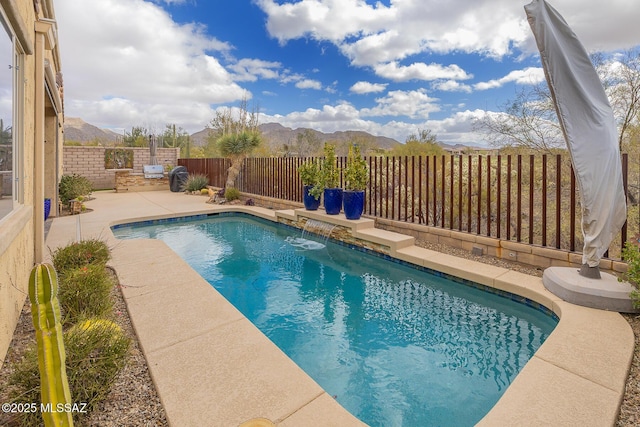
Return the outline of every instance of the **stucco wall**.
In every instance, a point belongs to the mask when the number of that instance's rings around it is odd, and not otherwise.
[[[20,190],[11,212],[0,219],[0,364],[2,364],[11,341],[16,324],[27,297],[29,273],[39,255],[46,251],[43,244],[44,232],[44,197],[50,197],[57,189],[55,182],[48,182],[60,169],[62,154],[61,145],[46,146],[48,142],[62,141],[62,128],[63,112],[54,109],[45,90],[45,80],[42,76],[42,70],[49,71],[54,77],[48,81],[49,90],[62,110],[60,97],[62,81],[59,72],[60,61],[52,0],[41,0],[37,2],[0,0],[0,5],[7,19],[6,23],[11,29],[24,54],[20,55],[23,61],[20,67],[13,67],[19,74],[14,89],[22,96],[21,109],[14,108],[13,128],[16,145],[19,149],[14,166]],[[36,166],[36,149],[38,149],[45,166],[43,171],[42,165]],[[36,59],[45,63],[45,67],[36,67]],[[36,119],[40,125],[40,132],[36,135]]]
[[[68,175],[73,174],[77,174],[85,177],[91,181],[95,189],[111,189],[115,188],[115,172],[111,169],[109,170],[105,169],[105,147],[65,146],[63,152],[63,173]],[[142,173],[144,165],[150,164],[150,153],[148,148],[125,148],[133,151],[133,173]],[[158,148],[156,157],[158,164],[165,165],[176,166],[179,155],[179,148]]]
[[[0,219],[0,364],[3,362],[14,332],[21,311],[26,299],[29,275],[34,262],[34,218],[33,214],[34,194],[34,135],[35,131],[34,116],[35,82],[35,55],[25,55],[22,70],[24,74],[23,91],[23,114],[19,117],[20,125],[15,131],[15,139],[22,142],[21,162],[24,168],[22,186],[23,190],[21,202],[11,214]],[[14,10],[5,9],[5,2],[0,3],[11,21],[20,20],[29,32],[25,34],[31,39],[20,40],[20,42],[33,48],[34,37],[33,30],[35,15],[32,2],[13,2]]]
[[[30,270],[33,263],[34,252],[33,243],[34,239],[32,221],[32,209],[25,206],[0,223],[0,339],[0,361],[3,361],[12,338],[17,322],[26,299],[27,287]],[[5,238],[11,238],[10,243],[4,248]],[[11,226],[17,232],[11,233]]]

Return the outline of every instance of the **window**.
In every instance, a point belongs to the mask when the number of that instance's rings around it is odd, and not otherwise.
[[[13,39],[5,24],[5,20],[0,20],[1,25],[0,32],[0,220],[12,211],[22,199],[22,185],[19,174],[21,158],[21,154],[14,137],[14,117],[16,94],[14,88],[17,80],[19,69],[19,58],[16,54]]]

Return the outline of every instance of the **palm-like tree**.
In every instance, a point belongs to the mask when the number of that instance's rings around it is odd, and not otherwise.
[[[243,130],[237,133],[231,133],[221,136],[217,142],[220,154],[225,157],[229,157],[232,163],[227,172],[226,188],[231,188],[235,186],[235,181],[240,172],[241,167],[244,160],[254,149],[260,145],[262,138],[258,130]]]

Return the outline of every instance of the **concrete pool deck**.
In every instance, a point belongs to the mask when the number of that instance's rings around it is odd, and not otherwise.
[[[76,240],[79,220],[82,238],[102,238],[112,249],[111,265],[118,275],[131,320],[170,424],[174,426],[203,425],[236,426],[253,419],[266,418],[283,427],[328,426],[359,426],[364,425],[343,408],[163,242],[155,240],[117,240],[110,231],[110,225],[149,219],[236,210],[275,220],[276,212],[265,208],[205,204],[206,198],[165,191],[139,193],[99,192],[85,205],[94,211],[84,214],[53,219],[45,244],[52,250]],[[453,275],[524,296],[547,307],[561,317],[558,326],[516,378],[496,405],[478,424],[485,426],[602,426],[615,424],[634,350],[633,332],[624,318],[617,313],[597,310],[566,303],[545,289],[540,278],[412,246],[397,248],[399,258]]]

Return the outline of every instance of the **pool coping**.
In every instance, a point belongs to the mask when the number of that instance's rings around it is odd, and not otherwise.
[[[116,240],[110,226],[128,222],[221,212],[242,212],[275,221],[278,213],[291,216],[291,211],[275,211],[258,207],[205,204],[202,197],[161,191],[144,193],[95,193],[96,199],[89,202],[93,212],[74,217],[55,218],[45,243],[52,249],[73,240],[80,220],[83,238],[97,237],[105,239],[112,248],[113,258],[109,263],[118,275],[132,322],[155,384],[171,425],[207,425],[214,421],[218,425],[237,425],[254,418],[265,417],[282,426],[354,426],[363,424],[343,408],[192,269],[162,242],[153,240]],[[550,309],[560,318],[558,326],[523,369],[498,402],[477,425],[555,425],[615,425],[633,355],[634,339],[630,326],[619,314],[574,305],[563,301],[545,289],[541,278],[404,244],[394,250],[394,255],[401,260],[525,297]]]

